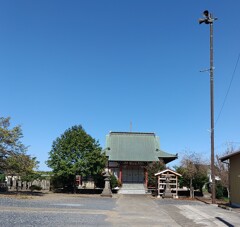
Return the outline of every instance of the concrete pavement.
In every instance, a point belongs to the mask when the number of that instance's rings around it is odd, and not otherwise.
[[[116,202],[116,206],[114,215],[109,215],[106,221],[111,223],[114,226],[164,226],[175,227],[180,226],[189,227],[212,226],[240,226],[240,216],[237,212],[225,210],[220,208],[215,205],[210,205],[197,201],[185,201],[169,199],[157,199],[150,196],[142,195],[121,195]]]
[[[180,226],[163,210],[159,209],[159,206],[155,202],[144,195],[120,195],[116,203],[116,208],[113,210],[116,211],[107,217],[106,221],[111,223],[114,226],[160,226],[160,224],[163,226],[170,226],[174,227]]]

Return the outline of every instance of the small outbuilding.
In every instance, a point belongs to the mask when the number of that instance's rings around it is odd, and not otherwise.
[[[164,170],[159,172],[154,175],[157,177],[157,184],[158,198],[162,197],[163,198],[178,198],[178,177],[181,177],[182,175],[170,169],[166,169]]]
[[[230,197],[230,201],[231,205],[235,206],[240,207],[240,150],[238,151],[220,158],[221,161],[227,163],[229,166],[229,183]]]

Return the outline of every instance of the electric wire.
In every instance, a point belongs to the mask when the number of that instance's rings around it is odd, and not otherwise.
[[[232,85],[233,80],[236,72],[240,57],[240,53],[239,53],[234,69],[234,71],[233,71],[230,83],[228,89],[224,98],[224,100],[219,113],[215,122],[215,127],[221,115],[223,109],[225,105],[229,92]]]

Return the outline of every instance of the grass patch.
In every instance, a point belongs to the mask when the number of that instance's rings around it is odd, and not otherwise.
[[[19,197],[19,199],[27,200],[28,199],[33,199],[33,197],[32,196],[20,195],[16,197]]]
[[[225,197],[223,197],[222,200],[227,203],[229,203],[229,198]]]

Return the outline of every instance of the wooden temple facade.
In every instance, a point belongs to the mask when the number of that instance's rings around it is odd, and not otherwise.
[[[177,155],[170,154],[165,152],[160,149],[159,137],[155,135],[155,133],[126,132],[110,132],[106,137],[106,147],[104,150],[109,161],[109,166],[110,172],[114,174],[122,184],[127,183],[144,183],[147,187],[148,181],[148,173],[146,168],[150,162],[163,161],[165,164],[176,159]]]

